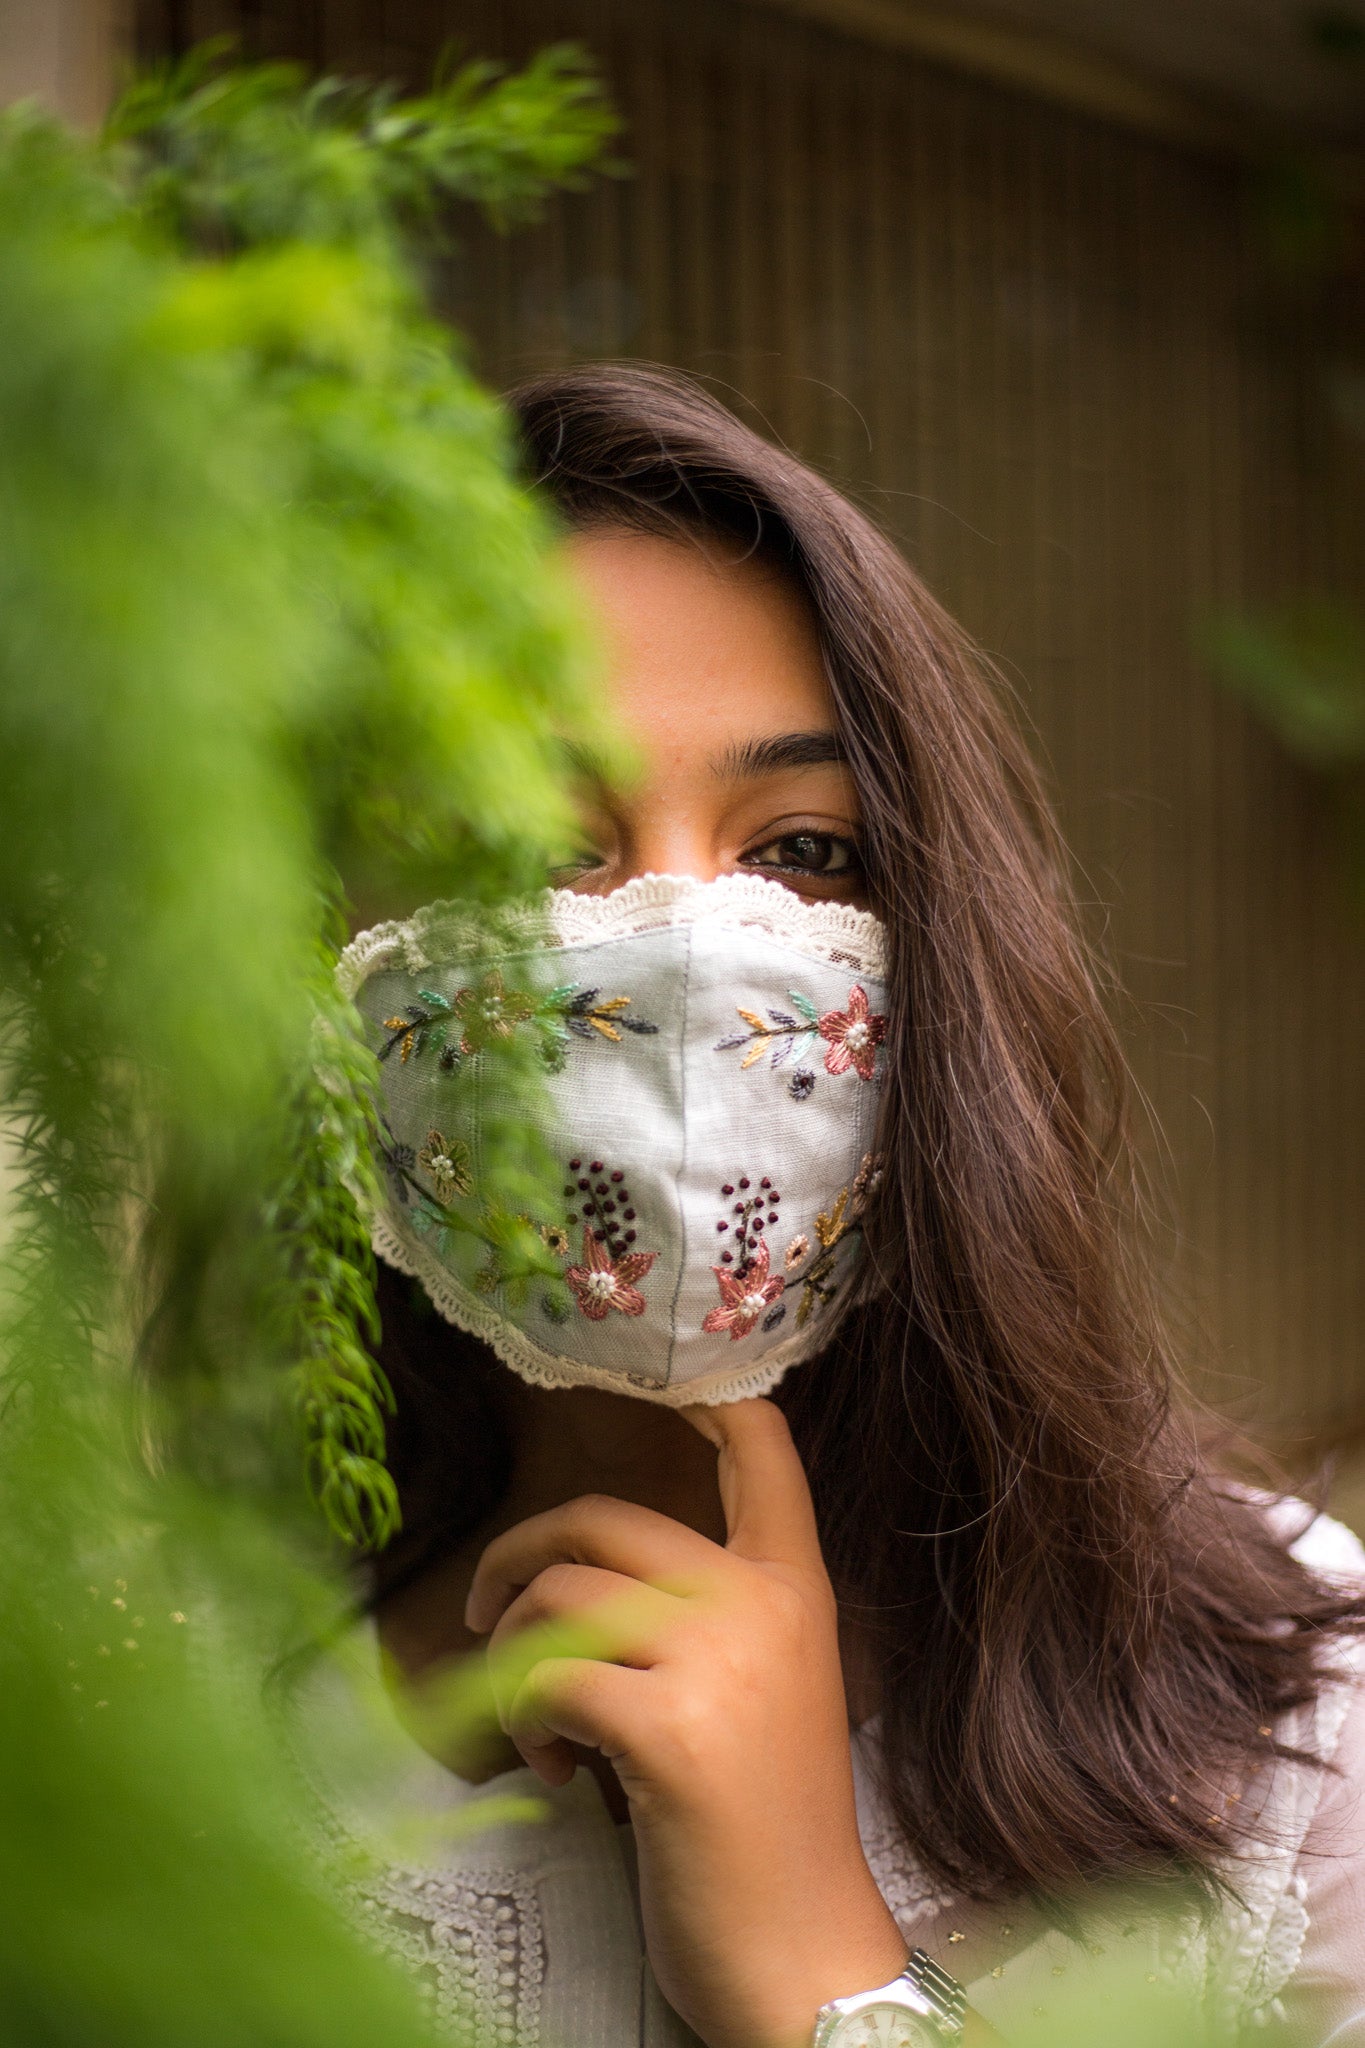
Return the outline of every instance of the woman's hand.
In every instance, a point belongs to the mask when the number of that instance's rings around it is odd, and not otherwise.
[[[805,2048],[822,2002],[889,1981],[903,1966],[907,1947],[877,1890],[858,1840],[835,1599],[823,1565],[806,1478],[780,1411],[760,1400],[685,1412],[719,1451],[719,1480],[728,1534],[725,1548],[653,1510],[594,1495],[528,1519],[495,1539],[483,1553],[467,1600],[467,1626],[490,1635],[490,1663],[503,1724],[526,1761],[551,1786],[567,1782],[575,1767],[572,1742],[599,1749],[612,1763],[629,1802],[637,1845],[646,1944],[660,1988],[710,2048]]]

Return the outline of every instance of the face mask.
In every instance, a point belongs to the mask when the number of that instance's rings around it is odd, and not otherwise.
[[[769,1391],[788,1367],[822,1350],[855,1289],[863,1219],[879,1173],[873,1150],[885,1021],[883,928],[873,915],[843,905],[805,902],[781,885],[750,874],[709,882],[645,875],[604,898],[557,891],[502,919],[495,935],[460,906],[440,905],[358,937],[337,970],[379,1053],[385,1119],[381,1209],[369,1218],[377,1254],[418,1280],[443,1316],[483,1340],[525,1380],[551,1387],[590,1385],[670,1405],[723,1402]],[[509,1220],[480,1184],[494,1126],[521,1113],[510,1067],[515,1055],[544,1065],[537,1132],[548,1167],[509,1242]]]

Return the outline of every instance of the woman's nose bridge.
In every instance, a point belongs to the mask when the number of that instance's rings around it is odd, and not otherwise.
[[[656,793],[642,792],[639,801],[628,806],[624,851],[629,874],[654,873],[684,875],[703,880],[711,880],[723,870],[710,817],[661,800]]]

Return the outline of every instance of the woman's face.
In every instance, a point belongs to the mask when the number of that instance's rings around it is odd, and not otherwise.
[[[614,529],[592,529],[567,542],[570,567],[603,631],[608,657],[607,685],[616,721],[639,755],[643,770],[628,789],[584,791],[581,856],[555,873],[555,882],[588,893],[604,893],[647,871],[705,880],[742,870],[777,880],[805,897],[864,903],[866,885],[859,853],[860,811],[852,777],[839,757],[832,704],[809,606],[795,586],[764,566],[727,555],[721,548]]]

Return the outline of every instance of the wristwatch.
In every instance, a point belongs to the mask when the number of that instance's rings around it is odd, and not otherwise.
[[[967,2003],[963,1987],[919,1948],[912,1951],[900,1977],[881,1988],[829,2001],[818,2013],[811,2048],[942,2048],[942,2044],[961,2042]]]

